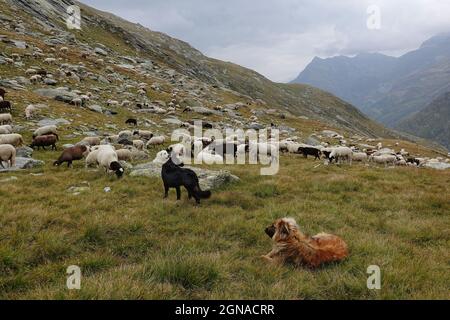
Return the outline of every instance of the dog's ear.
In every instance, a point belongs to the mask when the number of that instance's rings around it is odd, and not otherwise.
[[[290,232],[288,223],[281,221],[280,225],[279,226],[279,230],[280,236],[283,240],[284,239],[289,236],[289,234]]]

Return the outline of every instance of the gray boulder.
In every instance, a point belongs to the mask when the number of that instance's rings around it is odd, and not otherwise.
[[[17,171],[15,170],[24,169],[30,169],[44,165],[43,161],[30,158],[21,157],[17,157],[16,160],[16,166],[11,168],[2,168],[0,165],[0,172]]]
[[[34,150],[32,148],[25,146],[24,146],[16,149],[16,157],[31,158]]]
[[[59,89],[38,89],[34,91],[35,93],[45,97],[68,103],[70,103],[73,99],[78,97],[78,95],[74,93],[61,88]]]
[[[90,105],[92,106],[88,106],[88,109],[95,112],[102,113],[103,111],[102,107],[98,105]]]
[[[187,166],[186,168],[193,170],[198,176],[200,185],[202,189],[207,190],[216,189],[226,184],[234,182],[239,181],[238,177],[231,174],[230,172],[221,170],[222,171],[215,171]],[[134,167],[129,176],[135,177],[140,176],[161,178],[161,165],[150,162],[150,163],[141,164]]]

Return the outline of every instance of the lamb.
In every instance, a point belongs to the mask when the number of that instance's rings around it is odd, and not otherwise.
[[[2,168],[4,168],[3,163],[3,161],[7,162],[9,166],[10,167],[11,167],[15,166],[16,154],[16,150],[13,145],[7,144],[0,144],[0,164]]]
[[[131,161],[132,159],[132,152],[130,150],[126,149],[120,149],[116,151],[118,158],[118,160],[123,161]]]
[[[355,161],[366,162],[368,159],[368,157],[366,153],[362,152],[354,152],[352,156],[352,160]]]
[[[142,151],[143,150],[145,145],[143,141],[141,140],[133,140],[133,146],[137,149]]]
[[[147,149],[150,146],[160,145],[164,144],[165,140],[165,137],[163,136],[155,136],[157,137],[153,137],[147,142],[146,147]]]
[[[334,148],[330,154],[329,158],[331,159],[335,158],[337,163],[339,163],[343,160],[346,160],[351,166],[352,161],[352,157],[353,153],[351,149],[347,147],[336,147],[338,148]]]
[[[148,141],[149,140],[154,136],[152,132],[151,131],[141,130],[137,130],[133,132],[133,135],[138,135],[140,138]]]
[[[120,178],[123,176],[124,170],[123,168],[118,161],[119,161],[117,153],[114,148],[110,145],[102,145],[98,150],[97,156],[97,160],[100,166],[104,168],[107,173],[109,169],[110,170],[114,171],[117,177]]]
[[[57,127],[54,125],[47,125],[49,126],[44,126],[39,128],[35,130],[33,134],[33,138],[34,138],[38,136],[52,134],[59,138],[57,132]]]
[[[45,147],[47,146],[51,146],[52,148],[52,150],[57,150],[56,144],[57,140],[57,137],[53,135],[43,135],[41,136],[35,137],[30,145],[31,148],[38,147],[38,151],[39,150],[41,146],[44,150],[46,150]]]
[[[3,125],[1,126],[0,127],[0,134],[8,134],[13,133],[13,129],[11,125]]]
[[[82,144],[90,146],[95,146],[100,145],[101,142],[99,137],[86,137],[82,139],[84,140],[79,141],[81,142],[79,143]]]
[[[77,146],[70,147],[64,150],[58,159],[52,164],[55,166],[59,166],[63,163],[67,161],[68,167],[71,167],[73,161],[80,160],[86,155],[89,153],[89,149],[87,146],[81,145],[75,145]]]
[[[0,114],[0,124],[2,124],[3,125],[12,123],[12,115],[8,113],[9,114]]]
[[[25,116],[28,121],[30,119],[33,118],[34,114],[37,110],[36,106],[35,106],[31,104],[29,105],[25,108]]]
[[[385,164],[386,167],[389,163],[393,165],[394,165],[397,160],[396,156],[394,155],[385,154],[383,155],[378,155],[380,156],[375,155],[371,155],[369,158],[369,162],[374,162],[380,164]]]
[[[22,146],[24,142],[23,141],[23,137],[19,134],[2,134],[4,135],[0,135],[0,144],[9,144],[15,146],[15,147]]]

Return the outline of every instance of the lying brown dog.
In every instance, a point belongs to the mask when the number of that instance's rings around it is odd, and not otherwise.
[[[311,268],[315,268],[325,263],[342,260],[348,256],[348,249],[346,243],[340,238],[334,235],[323,233],[310,237],[303,234],[298,230],[298,226],[295,220],[291,218],[284,218],[277,220],[270,226],[265,229],[266,234],[273,239],[275,243],[271,252],[262,257],[268,261],[283,264],[293,264],[298,267],[303,266]]]

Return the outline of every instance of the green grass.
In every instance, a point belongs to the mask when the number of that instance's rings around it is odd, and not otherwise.
[[[94,299],[98,298],[175,299],[183,298],[238,299],[389,299],[448,298],[449,224],[450,200],[444,191],[450,180],[450,173],[406,168],[368,168],[361,165],[316,167],[316,162],[293,156],[282,156],[281,172],[275,177],[259,177],[257,167],[229,166],[229,170],[241,177],[241,181],[215,191],[211,199],[196,207],[184,197],[177,203],[173,191],[167,201],[162,199],[162,185],[159,179],[125,177],[119,181],[94,170],[85,170],[80,163],[73,169],[46,167],[34,170],[44,175],[32,175],[28,172],[4,174],[1,178],[13,175],[19,179],[1,184],[0,223],[0,296],[7,299],[18,298]],[[350,256],[346,261],[314,271],[267,265],[257,257],[270,251],[271,243],[263,229],[275,219],[284,215],[296,218],[303,231],[312,234],[324,231],[341,235],[349,244]],[[65,289],[66,267],[74,264],[82,268],[82,289],[77,292]],[[382,272],[382,289],[374,292],[366,288],[366,268],[372,264],[380,265]],[[89,182],[90,191],[77,196],[67,193],[67,188],[82,181]],[[36,152],[36,158],[51,160],[54,152]],[[103,191],[105,185],[113,188],[109,194]]]

